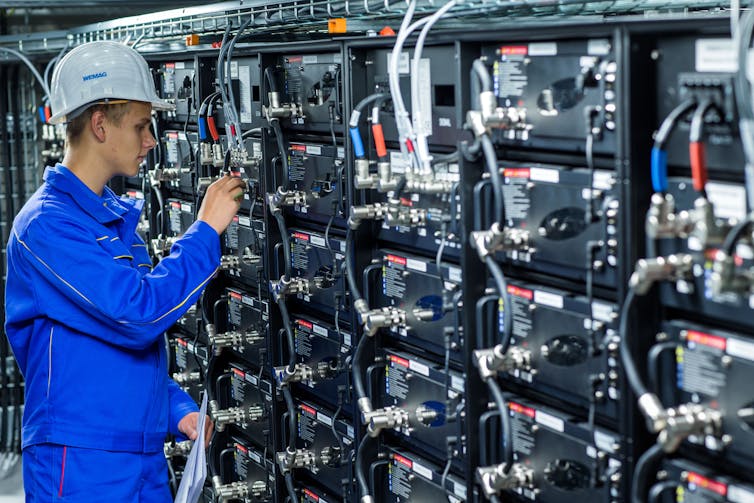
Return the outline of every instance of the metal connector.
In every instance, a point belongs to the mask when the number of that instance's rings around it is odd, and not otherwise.
[[[391,328],[406,324],[406,311],[392,307],[385,307],[371,310],[363,314],[361,318],[365,332],[369,335],[373,335],[381,328]]]
[[[225,427],[230,424],[242,424],[252,422],[257,422],[264,418],[266,414],[264,406],[259,404],[255,404],[247,407],[233,407],[226,409],[220,409],[217,401],[213,400],[209,402],[210,412],[210,416],[214,422],[215,428],[218,432],[224,431]]]
[[[212,159],[211,164],[215,167],[219,168],[224,166],[225,160],[225,154],[222,145],[218,143],[212,144]]]
[[[213,347],[214,355],[218,356],[224,348],[237,348],[246,345],[255,345],[264,342],[265,338],[259,331],[253,330],[249,330],[244,332],[234,331],[230,331],[222,333],[208,333],[208,338],[211,346]]]
[[[213,163],[212,147],[212,143],[204,142],[200,144],[200,159],[202,165],[208,165]]]
[[[372,437],[376,437],[384,429],[392,429],[399,430],[408,427],[409,419],[409,413],[403,409],[393,406],[383,408],[374,410],[370,413],[362,414],[362,420],[367,427],[367,433]]]
[[[728,293],[734,293],[740,295],[749,294],[754,286],[754,276],[750,270],[739,269],[736,265],[734,257],[728,255],[720,249],[716,255],[713,265],[713,271],[710,277],[709,286],[713,296],[717,296]]]
[[[707,436],[720,437],[723,417],[720,411],[708,408],[700,404],[689,403],[666,409],[662,405],[657,396],[651,393],[647,393],[639,397],[638,405],[647,422],[647,426],[650,431],[658,434],[658,443],[662,445],[663,450],[668,453],[676,451],[682,442],[691,436]]]
[[[264,498],[268,493],[267,481],[259,480],[250,482],[234,482],[227,484],[223,484],[220,476],[217,475],[212,478],[212,484],[214,492],[217,497],[223,503],[239,499],[245,500],[251,497],[257,499]]]
[[[269,106],[262,105],[262,110],[265,117],[268,121],[275,119],[282,119],[296,117],[302,115],[302,108],[300,104],[284,103],[280,103],[280,92],[269,92],[268,94]]]
[[[484,380],[497,376],[499,372],[509,372],[515,370],[527,370],[531,369],[531,351],[517,346],[513,346],[508,348],[507,352],[502,353],[503,345],[498,345],[488,349],[474,350],[475,363],[479,370],[480,377]]]
[[[355,167],[354,182],[355,189],[377,189],[379,180],[378,174],[370,174],[370,167],[368,159],[356,159],[354,163]]]
[[[205,194],[210,185],[219,179],[219,177],[200,177],[197,181],[197,192],[201,197]]]
[[[654,193],[651,198],[650,205],[645,222],[645,229],[648,239],[669,239],[681,237],[687,237],[693,228],[693,223],[688,212],[683,212],[680,214],[676,214],[675,209],[675,202],[673,196],[669,194]]]
[[[227,271],[240,272],[242,266],[258,265],[262,259],[260,256],[252,253],[246,253],[242,256],[232,255],[225,255],[221,256],[220,270]]]
[[[475,231],[471,232],[471,244],[476,250],[481,260],[483,260],[489,255],[496,252],[519,251],[530,251],[530,231],[521,229],[501,227],[499,223],[495,221],[489,230],[483,231]]]
[[[192,384],[201,383],[201,377],[198,371],[191,372],[185,371],[183,372],[177,372],[173,373],[172,377],[175,382],[180,386],[184,387]]]
[[[275,301],[290,295],[304,294],[305,295],[309,294],[310,290],[310,281],[299,277],[288,279],[284,276],[277,280],[272,280],[269,282],[270,286],[270,291]]]
[[[486,497],[488,498],[502,491],[528,487],[533,487],[534,479],[534,474],[533,470],[519,463],[514,463],[506,474],[506,464],[502,464],[484,467],[478,467],[476,473],[477,479]]]
[[[193,442],[189,440],[174,443],[170,442],[166,442],[164,445],[164,454],[166,458],[179,457],[184,457],[188,456],[193,446]]]
[[[292,371],[286,366],[273,367],[275,378],[279,387],[295,382],[303,382],[312,380],[314,375],[312,367],[302,363],[297,363]]]
[[[640,259],[637,263],[635,270],[630,279],[630,287],[635,289],[637,295],[645,295],[656,281],[676,281],[690,279],[693,266],[693,256],[689,254],[676,254],[665,257],[658,257],[651,259]]]
[[[293,451],[288,450],[276,453],[276,457],[277,463],[280,468],[282,474],[286,474],[297,468],[307,468],[316,466],[316,455],[313,451],[305,449],[297,449]]]
[[[285,207],[299,205],[306,205],[309,195],[307,192],[301,191],[287,191],[280,187],[279,186],[275,193],[268,193],[267,198],[268,206],[273,213],[280,211]]]
[[[170,250],[175,243],[179,238],[177,237],[166,237],[160,234],[158,237],[151,240],[151,244],[153,253],[158,256],[162,256],[170,253]]]

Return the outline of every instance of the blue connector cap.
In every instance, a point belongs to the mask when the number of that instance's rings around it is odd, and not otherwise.
[[[44,106],[39,106],[38,109],[39,116],[40,120],[43,124],[47,122],[46,119],[45,109]]]
[[[664,150],[656,147],[652,149],[651,158],[651,175],[653,188],[655,192],[666,192],[668,187],[667,162],[667,152]]]
[[[205,119],[199,118],[198,122],[199,136],[200,140],[204,141],[207,137],[207,128]]]
[[[357,158],[365,158],[365,153],[363,143],[361,137],[359,133],[358,128],[350,128],[350,135],[353,143],[354,153]]]

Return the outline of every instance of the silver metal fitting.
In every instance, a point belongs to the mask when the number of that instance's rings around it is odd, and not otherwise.
[[[506,474],[506,465],[502,464],[484,467],[478,467],[476,473],[477,479],[486,497],[489,498],[501,491],[510,490],[527,487],[533,487],[534,477],[533,470],[519,463],[514,463]]]
[[[201,165],[208,165],[213,163],[212,143],[204,142],[200,144],[200,149]]]
[[[365,424],[367,422],[364,418],[366,414],[373,412],[373,410],[370,398],[366,397],[362,397],[357,400],[358,408],[362,415],[362,419]]]
[[[280,298],[290,295],[304,294],[305,295],[310,293],[310,281],[299,277],[288,279],[284,276],[277,280],[270,280],[270,291],[276,301]]]
[[[519,251],[531,251],[530,244],[530,231],[521,229],[501,227],[498,221],[492,224],[489,230],[483,231],[471,231],[471,243],[476,250],[481,260],[483,260],[489,255],[496,252]]]
[[[277,191],[271,194],[267,193],[267,200],[270,210],[274,213],[281,210],[284,207],[298,205],[306,205],[309,195],[307,192],[301,191],[285,191],[282,187],[278,187]]]
[[[302,115],[302,108],[300,104],[280,103],[280,92],[268,92],[269,106],[263,106],[262,109],[264,115],[268,121],[275,119],[282,119],[296,117]]]
[[[378,329],[395,327],[406,324],[406,312],[402,310],[392,307],[384,307],[382,308],[374,309],[364,313],[361,317],[365,332],[370,336],[375,334]]]
[[[684,404],[665,411],[666,419],[666,427],[658,434],[658,441],[662,446],[665,452],[674,452],[684,440],[691,436],[712,436],[720,439],[722,424],[722,415],[720,411],[707,408],[699,404]]]
[[[200,195],[204,195],[210,185],[219,179],[219,177],[200,177],[197,181],[197,193]]]
[[[727,293],[733,293],[741,295],[750,293],[754,284],[754,277],[750,270],[739,270],[736,265],[734,257],[728,255],[720,249],[716,255],[713,265],[713,271],[710,277],[709,285],[713,296],[718,296]]]
[[[175,243],[178,239],[178,237],[166,237],[160,234],[158,237],[151,240],[152,249],[153,253],[159,257],[170,253],[170,250]]]
[[[438,418],[439,414],[437,410],[424,406],[426,405],[421,405],[416,408],[415,413],[416,420],[420,423],[426,426],[429,426]]]
[[[181,372],[177,372],[173,373],[172,378],[178,385],[183,387],[201,382],[201,377],[199,371],[190,372],[185,371]]]
[[[292,469],[314,467],[316,464],[316,455],[313,451],[305,449],[297,449],[293,451],[286,450],[286,451],[276,453],[277,463],[281,470],[281,474],[286,474],[293,470]]]
[[[393,406],[378,409],[366,414],[362,414],[362,419],[367,427],[367,433],[372,437],[376,437],[384,429],[394,429],[399,431],[404,428],[408,427],[409,417],[409,413],[403,409]]]
[[[531,369],[531,351],[517,346],[513,346],[508,348],[507,352],[502,353],[503,345],[498,345],[488,349],[474,350],[475,363],[479,369],[480,377],[484,380],[497,376],[501,372],[509,372],[515,370],[527,370]]]
[[[253,330],[249,330],[245,332],[231,331],[223,333],[208,333],[208,338],[211,346],[213,347],[214,355],[218,356],[224,348],[238,348],[244,345],[254,345],[264,342],[265,338],[259,331]]]
[[[689,214],[683,211],[680,215],[675,213],[675,202],[673,196],[669,194],[654,193],[651,198],[650,205],[645,222],[645,229],[648,239],[665,239],[681,237],[686,237],[693,227]]]
[[[690,279],[693,265],[693,256],[689,254],[676,254],[665,257],[658,257],[651,259],[640,259],[636,265],[635,270],[630,279],[630,287],[635,289],[637,295],[645,295],[656,281],[676,281]]]
[[[211,164],[215,167],[224,167],[225,158],[225,154],[222,145],[218,143],[214,143],[216,144],[212,144],[212,160]]]
[[[377,189],[379,179],[377,174],[370,174],[369,169],[370,168],[368,159],[355,159],[355,168],[354,185],[356,189]]]
[[[293,371],[289,371],[288,366],[283,366],[273,367],[275,378],[279,387],[295,382],[300,382],[311,381],[313,378],[313,368],[303,363],[296,363]]]
[[[258,422],[266,415],[264,405],[256,404],[246,407],[233,407],[226,409],[220,409],[217,401],[213,400],[209,402],[210,416],[214,422],[215,428],[218,432],[222,432],[228,424],[242,424],[252,422]]]
[[[164,443],[164,454],[166,458],[171,458],[176,456],[181,457],[188,456],[193,446],[192,441],[188,440],[183,441],[174,443],[168,442]]]

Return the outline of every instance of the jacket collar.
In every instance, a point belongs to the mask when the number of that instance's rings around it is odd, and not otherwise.
[[[69,194],[79,207],[100,223],[105,224],[124,219],[125,214],[129,211],[119,200],[108,186],[104,188],[103,195],[99,196],[83,183],[76,175],[63,165],[58,163],[53,167],[47,167],[43,177],[46,183],[57,190]]]

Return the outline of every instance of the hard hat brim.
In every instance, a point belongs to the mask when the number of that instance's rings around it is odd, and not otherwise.
[[[83,106],[77,111],[53,114],[48,121],[49,124],[64,124],[69,122],[85,110],[94,104],[94,103]],[[152,105],[152,109],[156,111],[175,111],[175,104],[157,98],[148,102]],[[130,100],[134,102],[138,100]]]

